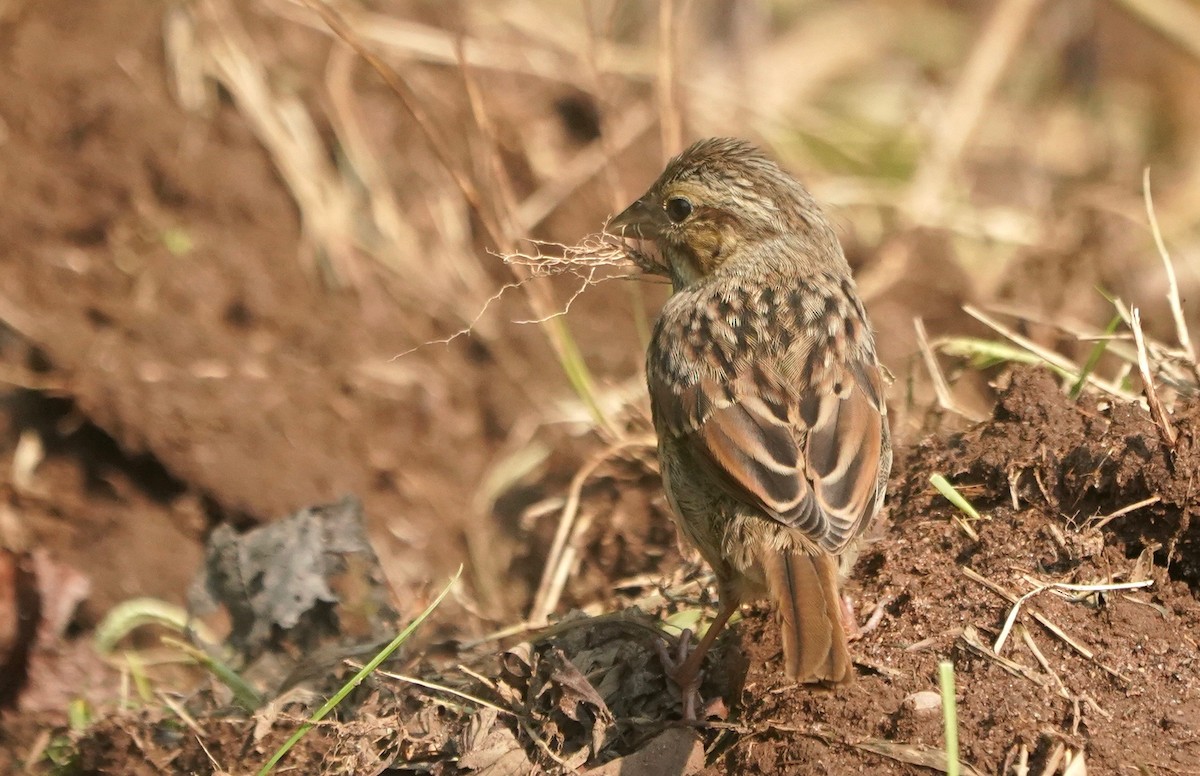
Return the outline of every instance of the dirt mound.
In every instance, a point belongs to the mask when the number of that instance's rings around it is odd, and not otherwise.
[[[1015,373],[1009,386],[1000,394],[993,421],[947,441],[929,443],[917,450],[908,475],[896,491],[893,503],[914,504],[929,503],[929,489],[918,473],[935,470],[981,493],[985,499],[1040,504],[1059,516],[1063,528],[1089,534],[1098,527],[1123,544],[1132,556],[1152,547],[1157,561],[1168,568],[1172,577],[1196,587],[1200,582],[1199,533],[1191,527],[1190,516],[1200,504],[1195,479],[1200,467],[1200,402],[1186,402],[1177,407],[1171,419],[1179,437],[1169,447],[1147,413],[1137,406],[1084,396],[1072,403],[1045,371],[1022,370]],[[1137,509],[1113,515],[1134,505]]]

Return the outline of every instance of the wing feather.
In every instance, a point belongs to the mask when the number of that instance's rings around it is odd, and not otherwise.
[[[886,432],[881,378],[874,360],[854,359],[852,363],[830,365],[821,386],[805,386],[791,365],[804,361],[784,354],[782,358],[761,362],[726,381],[714,376],[685,386],[668,383],[651,370],[649,376],[657,426],[683,440],[695,459],[711,472],[733,498],[758,508],[768,516],[803,533],[814,544],[836,553],[861,531],[874,512],[890,460],[885,461]]]

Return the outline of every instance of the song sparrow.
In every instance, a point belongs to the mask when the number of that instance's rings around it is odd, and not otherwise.
[[[614,219],[609,228],[655,244],[674,291],[657,321],[647,356],[647,376],[664,484],[681,534],[698,548],[719,579],[721,611],[696,649],[671,672],[691,703],[705,652],[740,603],[767,594],[777,605],[786,674],[802,682],[842,683],[854,675],[841,619],[838,563],[881,506],[892,460],[883,388],[871,329],[835,232],[806,189],[754,146],[737,139],[709,139],[697,143],[672,160],[648,192]]]

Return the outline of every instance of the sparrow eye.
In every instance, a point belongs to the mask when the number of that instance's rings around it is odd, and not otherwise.
[[[692,203],[688,199],[681,197],[672,197],[666,201],[664,208],[669,219],[674,223],[678,224],[684,221],[693,211]]]

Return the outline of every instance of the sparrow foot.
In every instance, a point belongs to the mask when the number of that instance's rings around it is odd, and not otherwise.
[[[666,675],[680,689],[684,720],[688,722],[697,722],[696,708],[700,697],[699,693],[702,674],[694,660],[689,660],[694,655],[691,650],[693,634],[690,629],[685,629],[680,636],[673,657],[669,652],[667,646],[660,640],[655,639],[655,648]]]

